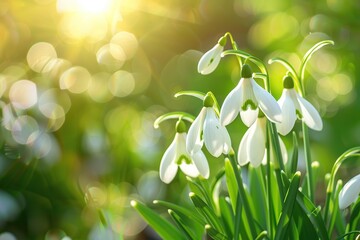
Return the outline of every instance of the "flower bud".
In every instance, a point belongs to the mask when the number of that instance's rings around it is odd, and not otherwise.
[[[252,72],[253,74],[251,67],[249,65],[245,64],[242,66],[241,73],[241,77],[244,78],[251,78],[252,76]]]
[[[220,43],[216,44],[215,46],[203,55],[199,61],[198,66],[198,72],[204,75],[205,75],[209,74],[215,70],[219,63],[221,59],[221,54],[224,48],[225,47],[220,44],[223,44],[223,41],[219,40]]]

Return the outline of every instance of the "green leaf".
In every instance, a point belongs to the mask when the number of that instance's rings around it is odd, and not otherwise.
[[[328,230],[330,237],[332,234],[332,233],[338,214],[339,216],[339,212],[338,197],[340,192],[343,186],[342,181],[343,180],[338,180],[335,190],[334,199],[332,206],[330,206],[331,213],[332,213],[330,217],[330,222]],[[346,230],[344,228],[344,231],[340,231],[343,232]]]
[[[195,118],[190,114],[183,112],[171,112],[162,115],[155,120],[154,124],[154,128],[158,128],[160,123],[161,123],[166,120],[173,119],[177,119],[181,118],[181,119],[189,121],[191,123],[193,122]]]
[[[290,185],[287,194],[286,194],[284,203],[281,215],[277,225],[276,233],[275,234],[275,238],[276,240],[281,239],[285,239],[289,225],[293,213],[294,205],[296,201],[296,198],[298,191],[300,180],[300,176],[301,176],[300,172],[296,172],[293,177],[290,183]]]
[[[320,238],[324,240],[329,240],[329,238],[325,225],[324,221],[320,213],[320,209],[315,207],[311,200],[302,193],[298,191],[297,198],[297,203],[300,207],[303,212],[304,212],[311,222],[315,228]]]
[[[171,224],[163,218],[159,216],[159,214],[155,212],[143,204],[137,201],[133,200],[131,202],[131,206],[138,211],[138,212],[144,219],[163,239],[170,240],[170,239],[177,240],[181,240],[186,239],[178,230],[175,226]]]
[[[203,101],[206,95],[205,93],[198,91],[179,91],[181,92],[177,92],[174,96],[175,96],[175,98],[182,96],[190,96],[195,97]]]
[[[224,227],[225,230],[229,239],[231,239],[233,238],[234,226],[234,217],[231,205],[225,198],[223,196],[219,198],[219,202],[220,212]]]
[[[227,157],[225,160],[225,168],[226,182],[230,199],[233,207],[233,211],[235,214],[236,210],[237,202],[238,188],[236,178],[231,164],[229,159]]]
[[[266,192],[266,186],[265,186],[263,177],[266,174],[262,174],[261,168],[254,168],[250,166],[249,167],[248,175],[249,177],[249,187],[250,199],[251,199],[254,206],[256,206],[254,209],[255,217],[259,222],[261,226],[261,229],[266,229],[266,217],[263,217],[268,214],[269,210],[267,209],[267,205],[266,201],[267,197]]]
[[[175,222],[179,228],[187,237],[187,239],[191,240],[194,239],[201,239],[202,236],[200,234],[200,236],[194,233],[189,226],[188,222],[184,221],[180,216],[176,214],[173,210],[169,209],[168,212],[169,214]]]
[[[203,216],[211,226],[212,226],[218,231],[222,233],[224,232],[223,226],[222,225],[219,219],[216,215],[214,211],[210,208],[206,202],[205,202],[198,196],[195,193],[191,192],[190,191],[189,196],[190,198],[196,208],[199,212],[199,213],[203,215]]]
[[[210,225],[206,225],[205,228],[205,229],[207,233],[212,239],[217,240],[228,240],[229,238],[225,235],[221,233],[215,229]]]
[[[260,240],[266,238],[268,239],[269,237],[268,236],[268,232],[266,231],[262,231],[256,238],[255,240]]]
[[[353,231],[358,229],[360,226],[360,198],[358,198],[358,199],[354,205],[351,209],[350,214],[350,218],[348,223],[348,227],[349,231]]]
[[[333,45],[334,45],[334,42],[331,40],[324,40],[320,42],[319,42],[312,47],[312,48],[307,51],[303,58],[302,63],[300,67],[300,78],[303,82],[305,73],[306,66],[309,61],[314,53],[323,47],[330,44]]]
[[[198,223],[203,226],[205,226],[205,221],[200,217],[192,211],[188,209],[178,205],[164,201],[160,200],[155,200],[152,202],[156,205],[159,205],[169,209],[171,209],[179,214],[180,213],[184,215],[190,217],[188,218]]]

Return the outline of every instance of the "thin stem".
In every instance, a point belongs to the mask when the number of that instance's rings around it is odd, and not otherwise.
[[[267,173],[267,190],[268,206],[269,212],[268,219],[269,223],[268,234],[270,239],[272,239],[273,234],[273,230],[272,232],[274,226],[273,217],[274,213],[271,188],[271,170],[270,147],[270,139],[269,122],[267,122],[266,129],[267,129],[266,134],[266,150],[267,148],[266,155],[267,163],[266,167]]]
[[[307,188],[308,192],[307,194],[311,201],[314,202],[314,186],[312,174],[312,169],[311,164],[312,166],[311,154],[310,150],[309,137],[308,128],[304,122],[302,122],[303,137],[304,151],[306,163],[307,177],[306,175],[307,183]]]
[[[228,32],[223,36],[228,36],[230,40],[232,47],[234,50],[238,50],[238,47],[236,43],[233,38],[232,34],[229,32]],[[242,60],[240,56],[237,56],[238,61],[239,63],[240,69],[241,71],[242,64]]]
[[[243,183],[236,161],[235,156],[232,151],[232,153],[229,154],[228,157],[229,158],[235,175],[237,182],[239,194],[241,201],[243,204],[245,213],[248,220],[249,225],[251,233],[253,239],[256,238],[256,231],[253,218],[254,214],[251,211],[250,205],[247,198],[244,187]]]

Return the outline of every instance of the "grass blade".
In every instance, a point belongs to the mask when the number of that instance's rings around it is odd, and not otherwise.
[[[151,227],[164,239],[166,239],[181,240],[186,239],[178,230],[175,226],[171,224],[163,218],[158,215],[160,214],[158,214],[143,204],[137,201],[133,200],[131,202],[131,206],[138,211],[138,212]]]

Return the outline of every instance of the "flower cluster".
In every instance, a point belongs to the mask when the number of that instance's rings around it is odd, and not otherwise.
[[[249,128],[240,142],[238,153],[238,162],[242,166],[248,163],[257,168],[262,162],[266,163],[266,128],[267,120],[276,124],[278,133],[285,136],[291,131],[297,118],[302,121],[310,128],[318,131],[322,129],[322,120],[317,110],[294,89],[294,82],[291,76],[285,76],[283,80],[283,93],[278,101],[255,81],[251,67],[244,63],[241,67],[241,76],[238,85],[227,95],[219,113],[214,105],[214,96],[209,93],[203,98],[203,108],[190,126],[188,134],[182,129],[180,133],[177,127],[177,132],[173,141],[163,156],[160,167],[160,177],[165,183],[169,183],[174,177],[179,166],[185,174],[191,177],[201,176],[205,178],[209,178],[209,169],[202,148],[204,144],[209,153],[217,158],[222,154],[227,154],[232,150],[230,137],[225,127],[231,123],[239,114],[243,123]],[[218,42],[215,46],[203,55],[198,64],[198,72],[202,74],[209,74],[215,70],[220,62],[226,41],[225,35]],[[287,152],[283,142],[279,136],[279,143],[283,161],[287,161]]]

